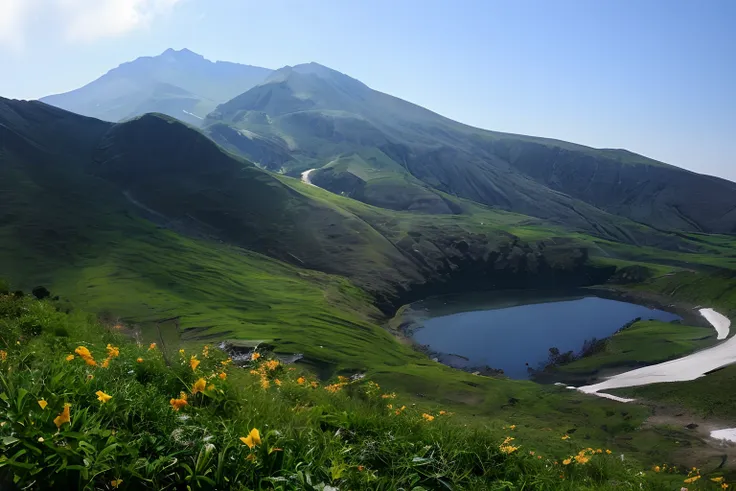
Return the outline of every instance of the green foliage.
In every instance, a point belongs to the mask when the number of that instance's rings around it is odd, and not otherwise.
[[[209,347],[196,351],[181,351],[167,364],[158,346],[138,345],[123,337],[115,327],[104,328],[85,315],[59,313],[52,303],[0,296],[2,312],[0,378],[0,485],[4,490],[29,487],[40,489],[245,489],[324,490],[331,486],[341,489],[464,489],[557,490],[670,489],[614,455],[576,443],[575,436],[563,441],[567,448],[558,456],[534,451],[534,435],[515,425],[498,431],[439,409],[420,409],[395,394],[383,392],[375,382],[340,378],[323,385],[308,374],[263,355],[236,367],[223,353]],[[21,317],[34,316],[42,329],[40,334],[29,339],[18,326]],[[52,326],[61,323],[73,324],[74,340],[56,338]],[[562,463],[569,456],[574,462]]]

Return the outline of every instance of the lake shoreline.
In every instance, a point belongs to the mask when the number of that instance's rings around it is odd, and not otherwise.
[[[404,342],[431,359],[455,369],[487,376],[505,376],[502,370],[486,365],[471,364],[467,357],[450,352],[434,349],[417,341],[414,336],[417,331],[424,327],[424,321],[444,315],[441,306],[430,315],[426,305],[430,304],[436,307],[440,301],[450,305],[453,299],[465,298],[469,295],[478,302],[466,302],[471,307],[459,310],[448,308],[445,315],[482,310],[493,310],[513,307],[594,297],[628,303],[675,314],[682,318],[682,322],[692,326],[711,327],[707,320],[695,310],[698,306],[685,302],[677,302],[668,297],[638,290],[633,290],[615,286],[601,285],[569,289],[533,289],[485,291],[462,294],[433,296],[400,307],[393,318],[388,321],[387,328]],[[551,380],[532,380],[538,383],[549,384]]]

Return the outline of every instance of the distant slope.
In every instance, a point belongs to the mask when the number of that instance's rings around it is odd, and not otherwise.
[[[38,102],[0,101],[0,188],[4,198],[0,216],[0,269],[13,278],[38,274],[38,268],[47,275],[78,262],[107,255],[109,235],[122,234],[130,245],[150,242],[139,224],[142,218],[176,234],[213,244],[225,244],[261,253],[297,266],[345,276],[372,294],[380,306],[389,310],[405,299],[452,289],[595,282],[613,272],[589,266],[585,247],[567,238],[547,244],[526,242],[503,230],[515,226],[534,227],[535,221],[526,216],[491,211],[467,203],[464,215],[447,215],[448,220],[431,219],[429,215],[389,212],[328,193],[292,180],[288,182],[222,150],[203,134],[165,115],[147,115],[123,123],[113,124],[76,115]],[[166,264],[170,259],[164,256],[155,259]],[[653,235],[670,243],[670,237]]]
[[[268,168],[295,175],[309,168],[320,168],[310,176],[315,184],[384,208],[442,213],[456,212],[440,192],[600,234],[622,238],[622,234],[609,230],[616,226],[609,213],[663,229],[726,233],[736,233],[736,183],[687,171],[622,150],[597,149],[555,140],[494,132],[469,127],[397,98],[373,90],[353,78],[313,63],[278,69],[267,80],[214,110],[206,119],[207,132],[214,140]]]
[[[160,55],[153,57],[142,57],[113,69],[98,79],[78,89],[66,93],[44,97],[41,101],[79,114],[114,122],[123,120],[150,112],[160,112],[197,126],[201,124],[204,117],[219,104],[247,90],[263,80],[270,74],[271,70],[259,67],[225,62],[212,62],[188,50],[175,51],[170,49]]]

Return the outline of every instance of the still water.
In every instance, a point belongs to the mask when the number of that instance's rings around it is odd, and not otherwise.
[[[562,352],[580,350],[585,340],[608,337],[627,323],[637,318],[661,320],[668,322],[681,318],[676,314],[620,301],[589,296],[548,301],[511,306],[466,311],[473,308],[456,297],[452,299],[436,299],[419,303],[412,306],[414,310],[423,312],[423,318],[416,321],[420,328],[416,330],[413,337],[418,343],[429,346],[432,351],[463,356],[463,363],[472,366],[487,366],[503,369],[507,376],[518,379],[529,378],[526,363],[533,368],[537,368],[548,359],[549,347],[557,347]]]

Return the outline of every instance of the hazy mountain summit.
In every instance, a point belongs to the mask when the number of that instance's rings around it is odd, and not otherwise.
[[[66,93],[44,97],[41,101],[76,113],[104,120],[115,122],[150,112],[160,112],[198,126],[205,116],[219,104],[233,98],[264,80],[272,71],[265,68],[220,61],[213,62],[187,49],[177,50],[169,49],[160,55],[151,57],[141,57],[131,62],[125,63],[110,71],[98,79],[78,89]]]

